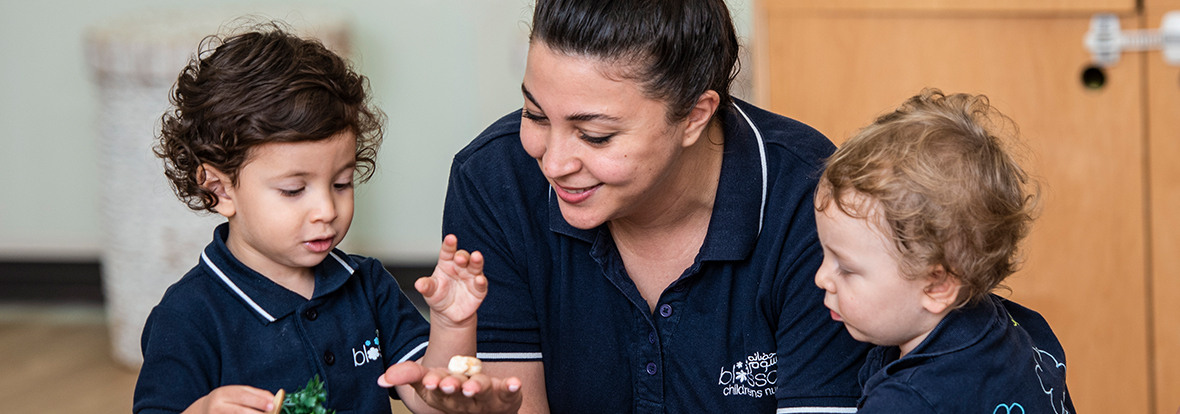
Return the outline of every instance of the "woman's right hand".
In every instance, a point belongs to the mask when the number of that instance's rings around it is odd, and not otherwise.
[[[217,388],[195,402],[186,409],[182,414],[254,414],[267,412],[273,409],[274,394],[262,389],[241,385],[230,385]]]

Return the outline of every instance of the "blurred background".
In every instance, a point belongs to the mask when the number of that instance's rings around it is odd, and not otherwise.
[[[23,2],[0,0],[0,259],[0,399],[14,412],[127,412],[130,406],[142,319],[166,287],[192,265],[218,219],[188,212],[170,193],[149,150],[171,81],[202,38],[243,13],[280,19],[344,52],[370,80],[375,102],[389,115],[375,178],[357,190],[357,216],[343,249],[380,258],[402,282],[426,274],[437,249],[443,198],[451,156],[492,121],[518,107],[531,7],[530,0],[429,0],[293,2],[135,0]],[[1169,64],[1160,50],[1119,53],[1122,44],[1179,43],[1180,32],[1166,36],[1157,31],[1167,12],[1180,9],[1180,0],[997,0],[984,3],[953,0],[729,0],[746,52],[735,95],[814,126],[838,143],[925,86],[988,95],[995,107],[1014,119],[1028,148],[1026,165],[1042,183],[1043,211],[1026,246],[1027,263],[1001,293],[1044,314],[1066,347],[1070,391],[1081,412],[1173,413],[1180,403],[1180,229],[1180,63]]]

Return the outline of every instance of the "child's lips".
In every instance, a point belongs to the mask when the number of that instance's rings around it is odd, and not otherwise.
[[[304,243],[307,248],[311,251],[315,253],[322,253],[326,252],[332,248],[332,244],[334,239],[331,237],[326,238],[318,239],[308,241]]]
[[[839,314],[834,311],[835,310],[830,310],[830,315],[832,319],[838,322],[842,322],[842,319]]]

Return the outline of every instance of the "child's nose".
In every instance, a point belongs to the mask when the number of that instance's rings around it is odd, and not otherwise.
[[[324,195],[319,198],[312,210],[312,220],[315,221],[332,222],[337,216],[337,208],[335,200],[329,195]]]
[[[828,269],[823,265],[817,270],[815,276],[815,283],[819,288],[829,292],[834,292],[834,285],[831,280]]]

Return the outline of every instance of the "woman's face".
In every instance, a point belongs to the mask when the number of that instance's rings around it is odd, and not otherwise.
[[[646,97],[638,84],[615,75],[618,71],[608,63],[588,57],[556,53],[541,42],[534,42],[530,48],[522,87],[524,102],[520,135],[524,149],[538,161],[541,170],[556,193],[563,216],[575,228],[590,229],[612,220],[625,219],[645,220],[665,209],[677,190],[670,183],[676,163],[688,141],[685,132],[687,122],[667,123],[666,105],[661,101]]]

